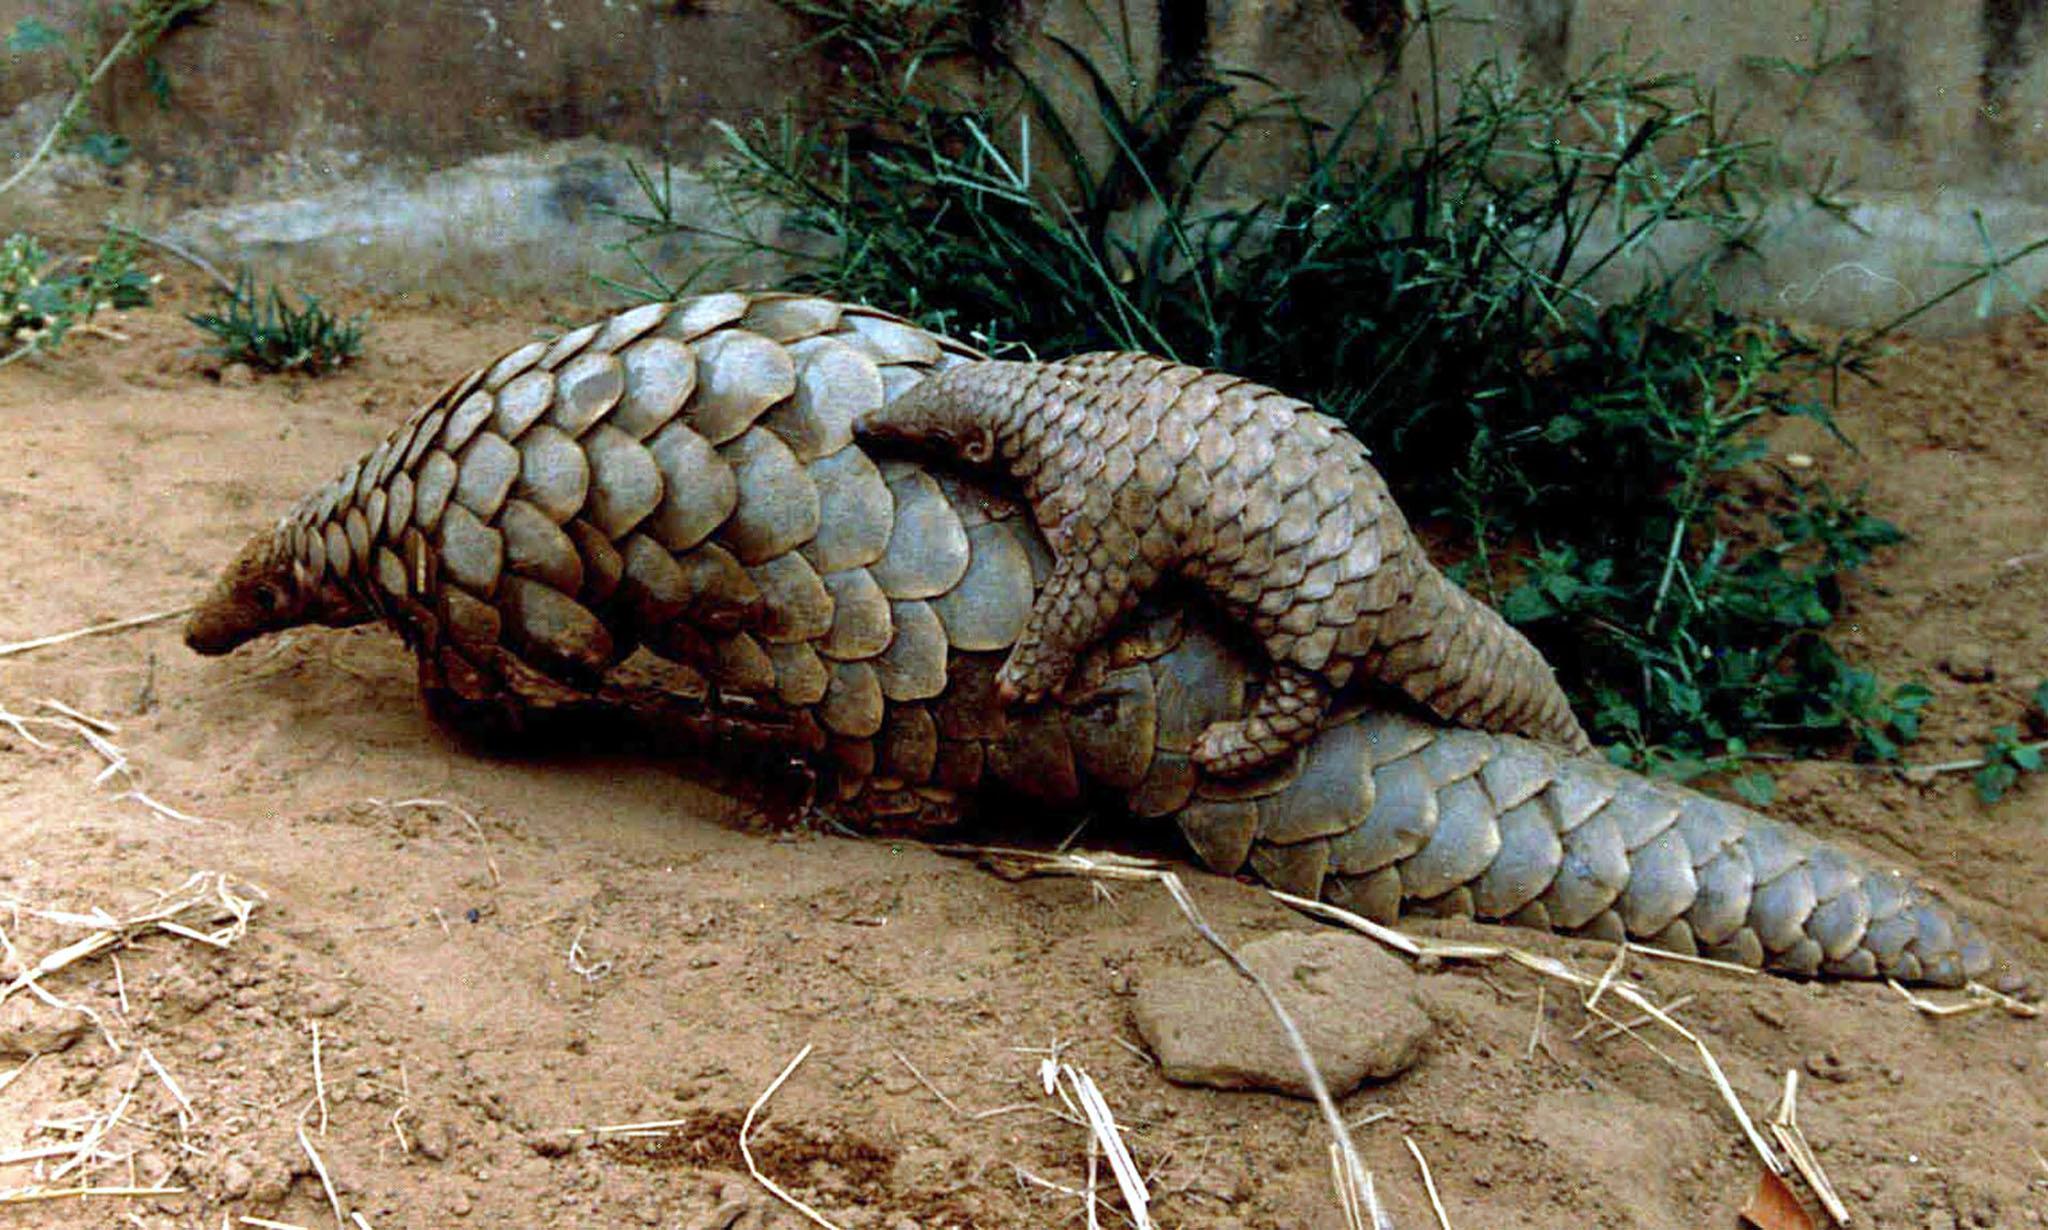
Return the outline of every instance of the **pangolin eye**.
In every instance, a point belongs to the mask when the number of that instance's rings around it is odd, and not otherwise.
[[[280,610],[283,605],[283,596],[280,590],[273,585],[265,584],[257,587],[254,593],[255,602],[264,613],[273,614]]]

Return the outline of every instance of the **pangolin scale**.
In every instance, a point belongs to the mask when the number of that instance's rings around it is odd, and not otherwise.
[[[957,366],[855,422],[857,438],[938,446],[971,462],[996,462],[1018,481],[1055,556],[1055,566],[998,678],[1002,697],[1034,700],[1064,685],[1082,651],[1126,615],[1139,596],[1170,575],[1189,579],[1255,632],[1271,662],[1265,686],[1250,714],[1221,721],[1197,740],[1195,759],[1210,774],[1235,776],[1266,768],[1314,734],[1335,692],[1357,676],[1394,686],[1450,723],[1547,740],[1579,753],[1592,746],[1546,662],[1528,639],[1432,566],[1357,438],[1304,403],[1244,379],[1139,354],[1104,353],[1045,363],[990,361]]]
[[[877,824],[911,814],[935,824],[984,784],[1058,805],[1109,794],[1141,820],[1173,822],[1205,865],[1390,920],[1402,913],[1462,914],[1696,952],[1785,971],[1955,984],[1987,973],[1995,958],[1979,933],[1916,885],[1745,808],[1513,736],[1444,728],[1382,711],[1339,713],[1282,770],[1238,781],[1204,777],[1190,758],[1198,734],[1255,698],[1260,672],[1198,611],[1139,612],[1103,644],[1091,702],[1010,712],[992,703],[995,676],[1051,570],[1051,556],[1024,509],[985,489],[903,461],[876,461],[852,438],[852,421],[974,352],[880,312],[807,297],[725,294],[633,309],[552,340],[522,347],[453,383],[337,479],[317,489],[240,552],[185,628],[189,645],[214,654],[281,627],[386,620],[408,640],[432,697],[522,709],[589,702],[607,682],[674,660],[699,669],[723,696],[751,698],[784,721],[771,737],[815,749],[843,815]]]

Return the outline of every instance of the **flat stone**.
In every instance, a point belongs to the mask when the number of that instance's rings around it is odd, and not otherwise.
[[[1415,1064],[1433,1027],[1416,991],[1416,977],[1402,961],[1363,939],[1343,934],[1290,932],[1246,943],[1238,952],[1274,991],[1300,1031],[1333,1096],[1342,1097],[1366,1081],[1387,1081]],[[1219,957],[1193,967],[1154,966],[1141,970],[1135,1000],[1136,1025],[1168,1080],[1225,1089],[1260,1089],[1306,1098],[1313,1095],[1282,1029],[1258,991]]]

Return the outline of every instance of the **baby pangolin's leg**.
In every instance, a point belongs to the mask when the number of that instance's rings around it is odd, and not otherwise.
[[[1244,719],[1215,722],[1202,732],[1193,748],[1193,760],[1210,775],[1225,777],[1243,775],[1272,763],[1313,738],[1330,701],[1330,691],[1321,676],[1298,667],[1275,663],[1266,678],[1263,691]]]
[[[1066,681],[1080,655],[1106,634],[1109,628],[1135,601],[1139,581],[1126,569],[1091,559],[1083,551],[1059,555],[1028,616],[1023,629],[995,679],[996,698],[1004,704],[1039,701]]]

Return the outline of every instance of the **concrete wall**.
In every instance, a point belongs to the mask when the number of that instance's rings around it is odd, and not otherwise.
[[[175,91],[168,109],[151,98],[139,64],[114,73],[95,99],[98,121],[132,141],[137,157],[113,173],[74,156],[59,159],[0,204],[0,225],[88,228],[107,212],[176,233],[221,258],[385,287],[502,293],[579,286],[619,231],[594,207],[628,200],[622,160],[635,152],[693,162],[717,147],[708,122],[820,111],[842,73],[807,43],[813,33],[770,0],[493,0],[456,4],[395,0],[221,0],[159,50]],[[1561,80],[1613,55],[1695,73],[1756,133],[1777,134],[1810,169],[1832,160],[1856,203],[1864,234],[1785,204],[1780,241],[1729,279],[1744,302],[1842,322],[1883,315],[1952,277],[1939,264],[1982,256],[1971,211],[1981,209],[2002,246],[2047,233],[2048,119],[2048,0],[1835,0],[1811,6],[1629,0],[1472,0],[1458,10],[1472,21],[1440,24],[1442,62],[1452,69],[1501,54],[1535,77]],[[1147,0],[1091,11],[1079,0],[973,1],[989,33],[1027,56],[1058,32],[1110,61],[1120,28],[1131,30],[1134,56],[1118,84],[1144,94],[1160,79],[1206,66],[1254,70],[1302,93],[1319,112],[1340,115],[1382,74],[1399,78],[1395,99],[1429,91],[1423,56],[1392,54],[1412,18],[1405,0]],[[11,62],[0,79],[0,158],[20,158],[55,111],[62,82],[45,58]],[[29,16],[81,30],[96,4],[78,0],[0,0],[0,28]],[[1230,173],[1246,189],[1287,175],[1279,145],[1247,151]],[[1968,298],[1943,323],[1969,324]]]

